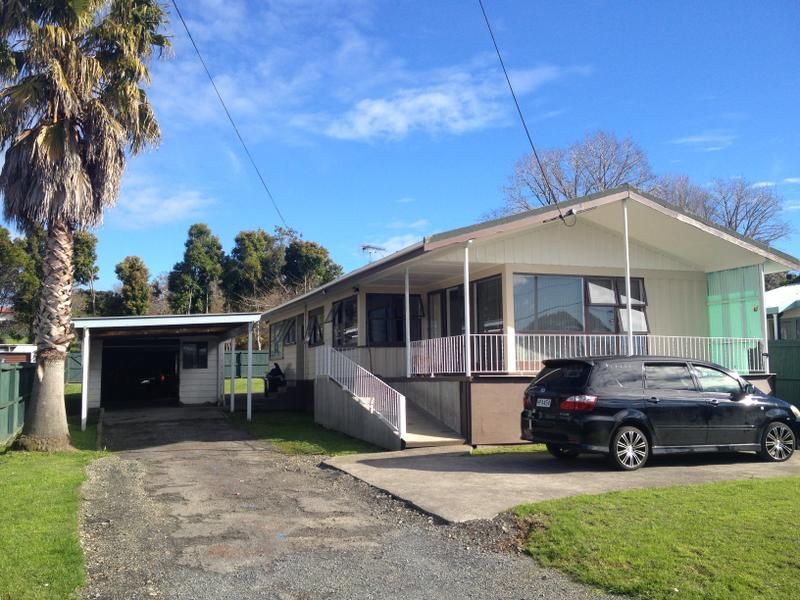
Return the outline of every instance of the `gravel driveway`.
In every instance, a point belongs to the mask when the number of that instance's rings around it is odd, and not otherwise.
[[[163,412],[159,419],[118,416],[106,422],[105,443],[115,454],[92,463],[84,486],[81,525],[89,579],[83,595],[87,598],[264,598],[296,599],[319,598],[599,598],[598,594],[538,565],[526,556],[494,549],[512,536],[500,520],[463,526],[440,524],[344,473],[319,467],[319,458],[283,456],[229,425],[220,412],[183,410]]]

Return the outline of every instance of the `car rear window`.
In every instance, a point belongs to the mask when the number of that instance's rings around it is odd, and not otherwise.
[[[642,389],[643,385],[642,374],[642,363],[637,361],[614,361],[597,364],[592,374],[592,387],[600,388],[627,389]]]
[[[690,391],[697,390],[687,365],[682,363],[674,364],[645,364],[645,370],[646,384],[648,388]]]
[[[552,391],[580,389],[585,387],[591,368],[589,364],[581,362],[567,363],[550,366],[545,366],[532,384]]]

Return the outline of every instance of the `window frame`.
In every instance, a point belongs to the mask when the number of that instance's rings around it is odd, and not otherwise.
[[[684,392],[689,393],[699,393],[702,391],[695,375],[691,364],[687,362],[675,361],[649,361],[645,360],[643,363],[643,390],[663,390],[676,392],[680,393]],[[694,389],[673,388],[653,387],[648,386],[648,377],[647,366],[663,367],[672,366],[683,366],[687,370]]]
[[[567,335],[579,335],[586,334],[586,276],[573,274],[553,273],[541,273],[519,272],[516,271],[511,274],[512,278],[512,291],[514,306],[514,312],[513,319],[516,332],[516,299],[513,293],[513,278],[518,275],[522,276],[537,277],[552,277],[573,278],[581,280],[581,284],[582,292],[581,296],[582,300],[581,314],[583,319],[581,330],[577,331],[573,330],[552,330],[538,329],[534,331],[526,331],[520,333],[529,335],[542,334]],[[536,300],[534,300],[535,310],[536,308]]]
[[[208,341],[181,341],[181,370],[208,370]],[[186,365],[186,353],[188,348],[193,346],[194,348],[192,355],[192,365]],[[203,354],[199,351],[203,346],[205,350]],[[203,355],[204,361],[200,360],[200,355]]]
[[[405,345],[405,301],[404,294],[377,292],[373,293],[366,293],[365,301],[366,311],[366,346],[371,347],[401,347]],[[393,318],[375,319],[370,318],[370,298],[382,297],[400,300],[400,315]],[[410,294],[411,314],[411,341],[417,341],[422,339],[422,321],[426,317],[421,294]],[[372,320],[380,320],[386,323],[386,338],[391,337],[389,323],[402,324],[401,334],[403,339],[378,343],[372,341]],[[413,322],[417,323],[418,330],[415,335]],[[415,304],[419,314],[414,316]]]
[[[332,347],[337,348],[341,348],[358,347],[360,330],[359,321],[358,294],[354,294],[331,303],[331,311],[332,333]],[[347,328],[344,322],[344,305],[349,302],[353,302],[355,307],[355,336],[346,337],[346,332]],[[341,324],[341,332],[337,330]],[[349,343],[340,343],[340,341],[345,341]]]
[[[309,347],[314,347],[324,345],[324,336],[325,322],[324,305],[308,311],[308,321],[306,341]],[[316,335],[317,331],[320,335]]]
[[[625,329],[624,323],[620,317],[620,311],[627,311],[627,304],[622,302],[625,291],[625,277],[613,276],[584,276],[584,306],[585,310],[584,321],[584,333],[591,335],[624,335],[628,333]],[[591,308],[613,308],[614,332],[609,332],[589,329],[589,316]],[[613,289],[615,304],[601,303],[591,303],[589,288],[590,282],[599,280],[610,281]],[[647,311],[648,306],[646,286],[644,277],[631,277],[632,288],[634,282],[638,282],[643,299],[639,300],[632,297],[631,310],[642,311],[647,329],[642,330],[634,329],[633,335],[646,335],[650,333]],[[642,303],[634,305],[634,301]]]

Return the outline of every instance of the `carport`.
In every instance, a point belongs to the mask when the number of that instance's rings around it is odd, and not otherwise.
[[[261,313],[241,313],[77,318],[72,321],[81,341],[82,364],[81,427],[85,429],[89,408],[146,407],[193,404],[221,403],[224,393],[224,360],[226,344],[234,351],[236,337],[247,334],[248,363],[247,374],[247,420],[252,419],[252,357],[253,325],[261,319]],[[231,372],[230,407],[235,410],[234,376]]]

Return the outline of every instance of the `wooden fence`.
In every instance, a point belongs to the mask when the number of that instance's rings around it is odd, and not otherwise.
[[[65,370],[65,381],[68,383],[81,383],[81,378],[82,364],[80,352],[73,352],[68,355]],[[268,351],[253,351],[253,377],[263,377],[270,370],[271,364]],[[236,351],[233,358],[233,362],[236,377],[246,377],[247,371],[247,351]],[[229,379],[231,371],[231,352],[225,352],[225,377]]]
[[[800,407],[800,340],[781,340],[777,341],[771,340],[769,344],[769,354],[770,370],[776,374],[776,396]]]
[[[14,438],[21,429],[24,423],[27,406],[31,396],[35,366],[28,364],[0,364],[0,447],[4,446]]]

